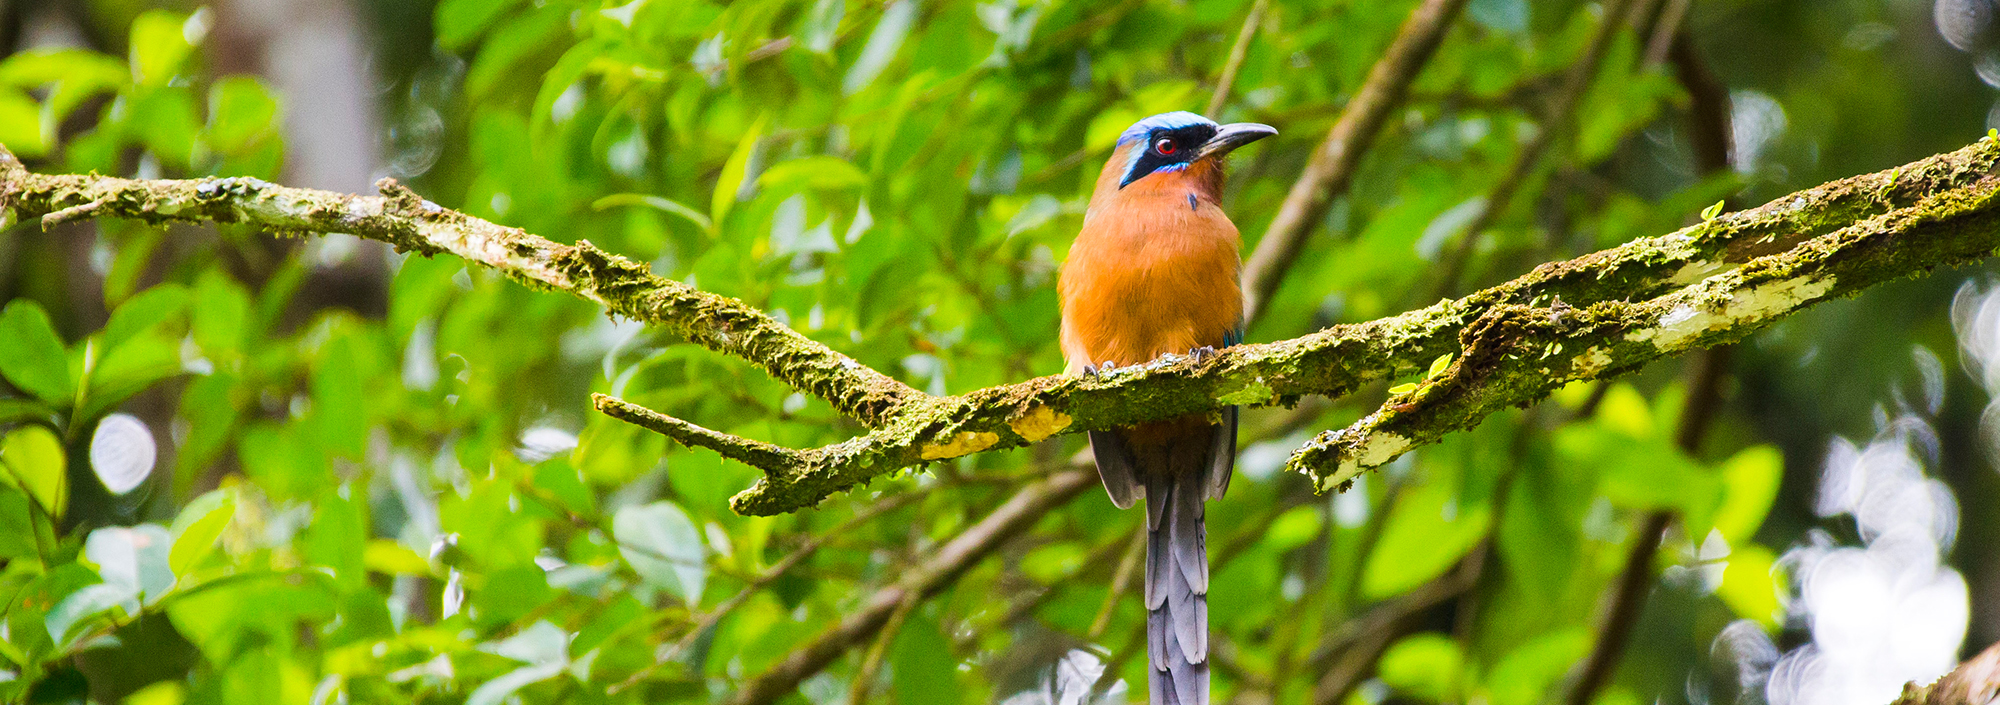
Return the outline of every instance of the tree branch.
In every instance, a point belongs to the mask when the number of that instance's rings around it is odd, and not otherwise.
[[[1636,303],[1612,299],[1577,308],[1555,299],[1547,305],[1507,303],[1488,307],[1461,335],[1463,353],[1446,371],[1345,429],[1322,434],[1293,455],[1289,465],[1332,487],[1451,431],[1468,428],[1493,411],[1538,400],[1567,383],[1625,373],[1660,358],[1735,341],[1809,305],[1943,266],[1954,266],[1985,259],[2000,242],[2000,214],[1994,206],[2000,178],[1987,177],[1964,188],[1941,193],[1749,262],[1660,297]],[[1682,233],[1709,228],[1704,223]]]
[[[1921,687],[1912,682],[1906,684],[1903,693],[1891,705],[1986,705],[2000,698],[2000,644],[1994,644],[1929,685]]]
[[[566,292],[602,305],[608,312],[666,328],[712,350],[751,361],[787,384],[827,400],[839,411],[873,425],[886,413],[924,394],[800,334],[740,300],[707,293],[651,273],[646,266],[599,250],[586,241],[565,245],[437,206],[387,178],[378,183],[379,196],[362,196],[282,186],[247,177],[176,180],[135,180],[95,175],[43,175],[29,173],[13,155],[0,146],[0,209],[13,209],[21,219],[32,218],[126,217],[157,223],[174,221],[244,223],[279,232],[352,234],[430,256],[446,252],[499,271],[532,288]]]
[[[1307,235],[1324,216],[1334,200],[1348,190],[1355,171],[1393,109],[1403,101],[1409,87],[1436,50],[1452,22],[1468,0],[1426,0],[1413,11],[1316,150],[1244,266],[1243,281],[1246,320],[1256,321],[1303,247]]]
[[[1339,433],[1324,434],[1293,457],[1292,468],[1313,475],[1322,491],[1506,405],[1533,401],[1566,382],[1622,373],[1657,358],[1736,339],[1798,308],[1898,277],[1982,258],[1995,246],[1993,190],[2000,147],[1986,141],[1882,173],[1841,180],[1669,234],[1542,267],[1511,282],[1390,318],[1332,327],[1288,341],[1236,346],[1200,363],[1176,355],[1089,379],[1058,375],[945,397],[926,395],[795,332],[738,300],[696,290],[584,243],[564,245],[436,206],[389,182],[377,198],[282,187],[250,179],[132,180],[99,175],[33,175],[10,157],[0,158],[0,205],[27,219],[101,200],[93,215],[161,222],[216,220],[292,232],[346,232],[428,254],[451,252],[540,288],[564,291],[601,304],[610,312],[662,325],[707,348],[755,362],[793,387],[815,394],[873,429],[868,435],[814,450],[788,450],[685,424],[653,423],[678,439],[728,451],[763,470],[766,477],[731,501],[739,513],[768,514],[797,510],[884,474],[933,461],[1026,445],[1056,434],[1111,428],[1240,405],[1292,404],[1304,395],[1342,396],[1369,382],[1424,369],[1438,355],[1464,352],[1446,374]],[[641,420],[639,408],[607,397],[597,404]]]

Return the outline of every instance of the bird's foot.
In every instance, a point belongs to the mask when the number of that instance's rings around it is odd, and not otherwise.
[[[1115,367],[1114,363],[1107,361],[1095,366],[1088,364],[1082,365],[1082,371],[1085,377],[1090,378],[1095,378],[1100,376],[1109,374]]]
[[[1203,346],[1188,350],[1188,357],[1196,364],[1202,363],[1217,355],[1217,350],[1212,346]]]

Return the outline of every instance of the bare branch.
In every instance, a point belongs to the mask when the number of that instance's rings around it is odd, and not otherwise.
[[[1291,267],[1311,230],[1325,215],[1332,202],[1347,191],[1355,171],[1393,109],[1401,103],[1410,86],[1437,49],[1452,22],[1468,0],[1425,0],[1406,20],[1396,36],[1316,150],[1244,267],[1243,280],[1246,319],[1255,322]]]

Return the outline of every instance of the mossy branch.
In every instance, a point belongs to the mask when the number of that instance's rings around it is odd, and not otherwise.
[[[1304,395],[1343,396],[1367,383],[1421,370],[1441,354],[1457,356],[1449,370],[1347,429],[1323,435],[1294,456],[1293,466],[1328,488],[1509,404],[1527,403],[1568,382],[1623,373],[1656,358],[1734,340],[1806,305],[1894,278],[1979,259],[2000,243],[1993,200],[2000,145],[1987,141],[1884,172],[1837,181],[1665,235],[1541,267],[1519,279],[1458,299],[1376,321],[1335,326],[1296,339],[1235,347],[1202,362],[1174,356],[1089,379],[1055,375],[948,397],[924,394],[802,335],[743,303],[653,275],[646,267],[580,242],[572,247],[442,208],[386,181],[379,197],[280,187],[251,179],[133,180],[93,175],[41,175],[28,172],[9,155],[0,156],[0,206],[23,218],[127,217],[146,221],[240,221],[276,231],[353,234],[429,255],[447,251],[542,288],[564,291],[604,305],[609,312],[666,327],[709,349],[758,363],[778,379],[821,398],[871,428],[867,435],[818,449],[794,450],[719,433],[608,397],[595,398],[600,411],[761,468],[766,477],[731,501],[739,513],[766,514],[797,510],[882,475],[932,461],[1026,445],[1057,434],[1115,427],[1240,405],[1291,404]]]

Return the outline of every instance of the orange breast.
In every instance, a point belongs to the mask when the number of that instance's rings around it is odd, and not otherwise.
[[[1091,210],[1063,268],[1059,286],[1063,309],[1062,345],[1070,371],[1107,362],[1122,366],[1147,362],[1165,353],[1183,353],[1202,346],[1221,347],[1241,323],[1242,301],[1239,288],[1240,238],[1236,228],[1198,184],[1203,175],[1183,172],[1148,176],[1120,190],[1101,179]]]

